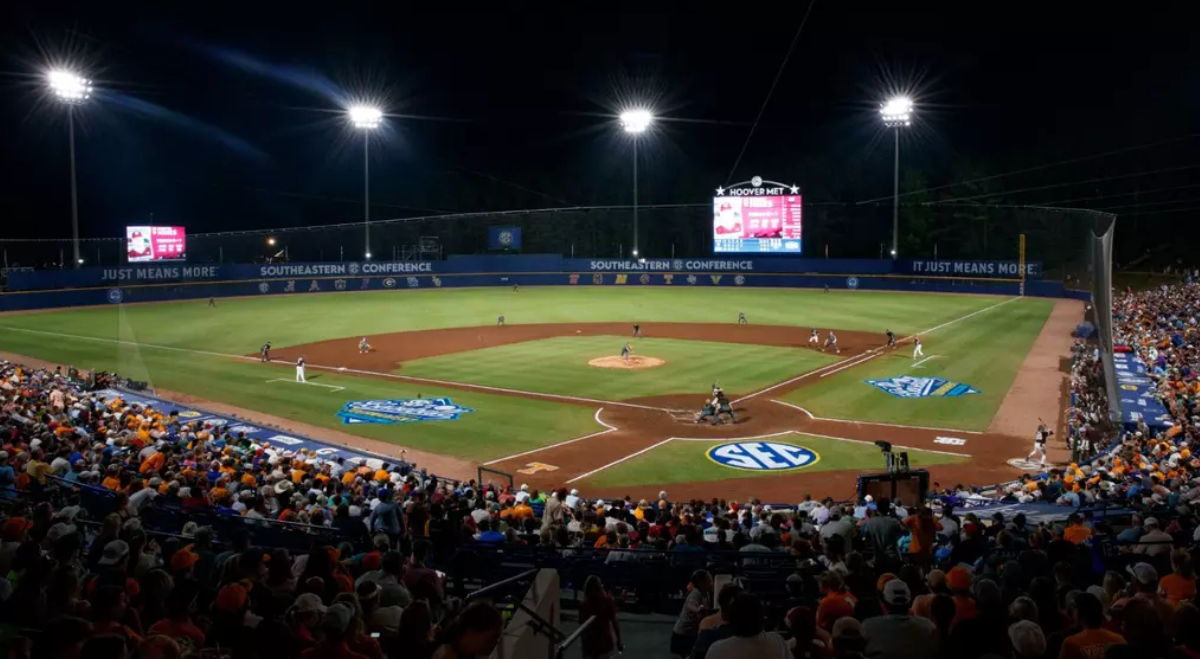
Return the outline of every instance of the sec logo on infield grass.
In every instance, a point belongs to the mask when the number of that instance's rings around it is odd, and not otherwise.
[[[818,454],[806,448],[779,442],[737,442],[714,446],[707,451],[706,457],[716,463],[731,468],[752,471],[787,471],[805,468],[817,463],[820,458]]]

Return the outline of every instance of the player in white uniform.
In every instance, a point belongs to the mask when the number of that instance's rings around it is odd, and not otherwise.
[[[813,328],[810,333],[810,337],[808,343],[810,345],[819,344],[819,332],[817,328]]]
[[[305,375],[305,360],[303,356],[300,356],[296,363],[296,382],[304,383],[306,382]]]
[[[1053,435],[1053,431],[1050,431],[1045,424],[1040,424],[1035,434],[1033,451],[1027,456],[1027,460],[1032,460],[1035,455],[1039,456],[1040,461],[1042,465],[1046,465],[1046,451],[1045,446],[1049,436]]]
[[[914,346],[913,359],[924,356],[922,349],[922,344],[919,336],[914,338]]]

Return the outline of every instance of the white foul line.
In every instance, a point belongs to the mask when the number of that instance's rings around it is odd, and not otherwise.
[[[859,355],[803,374],[732,401],[734,404],[753,398],[782,387],[792,384],[812,375],[821,373],[827,369],[844,364],[863,355]],[[1022,299],[1018,296],[1003,301],[923,331],[913,335],[929,334],[961,321],[1020,299]],[[871,353],[882,354],[878,352],[880,348],[870,350]],[[911,336],[901,340],[908,340]]]
[[[980,435],[984,432],[959,429],[919,426],[843,419],[820,417],[814,415],[806,409],[797,405],[781,400],[772,400],[772,402],[799,410],[815,421],[821,421],[861,425],[878,426],[906,429],[912,429]]]
[[[939,357],[939,355],[931,355],[911,365],[914,368],[919,368],[921,364],[922,364],[934,358]]]
[[[676,410],[618,401],[610,401],[566,395],[526,391],[471,383],[448,381],[341,367],[326,366],[308,363],[307,368],[327,371],[336,374],[354,374],[388,378],[402,381],[461,389],[466,389],[513,394],[531,398],[539,398],[555,400],[563,400],[601,405],[611,405],[663,412],[681,412],[686,410]],[[2,330],[65,338],[178,352],[254,362],[260,362],[259,357],[220,353],[202,350],[133,342],[106,338],[1,326]],[[270,360],[276,364],[292,364],[288,360]]]
[[[266,382],[281,382],[297,384],[304,384],[308,385],[328,388],[334,390],[344,390],[345,387],[329,385],[321,383],[302,381],[289,380],[280,378],[281,379],[274,379],[266,380]]]
[[[871,353],[867,356],[852,363],[847,364],[838,368],[823,373],[818,377],[823,378],[835,374],[839,372],[866,362],[877,357],[881,353]]]
[[[646,453],[673,440],[668,438],[659,442],[611,462],[598,468],[575,477],[566,481],[569,484],[590,476],[645,453]]]
[[[482,463],[483,466],[487,466],[513,459],[548,450],[606,434],[619,429],[604,422],[600,418],[600,413],[604,408],[596,409],[594,417],[595,421],[601,425],[606,426],[606,430],[600,431],[554,444],[544,446]]]

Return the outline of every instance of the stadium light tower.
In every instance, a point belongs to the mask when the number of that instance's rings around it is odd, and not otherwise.
[[[913,109],[913,104],[911,98],[904,96],[897,96],[888,100],[882,107],[880,111],[884,124],[894,132],[894,145],[893,216],[893,229],[891,255],[894,261],[898,255],[898,221],[900,145],[899,140],[900,130],[910,126]]]
[[[74,136],[74,107],[88,100],[92,91],[91,81],[67,70],[56,69],[48,72],[48,83],[56,98],[67,105],[70,163],[71,214],[73,267],[78,268],[82,265],[83,261],[80,255],[80,245],[77,206],[75,141]]]
[[[638,143],[640,135],[648,130],[654,119],[653,114],[647,109],[632,109],[621,113],[619,120],[624,131],[632,136],[633,146],[633,227],[632,256],[636,258],[639,256],[638,197]]]
[[[380,109],[368,106],[354,106],[349,109],[349,118],[355,128],[362,130],[364,137],[364,234],[365,238],[364,251],[364,257],[369,260],[372,256],[371,251],[369,224],[369,145],[370,133],[381,125],[383,113]]]

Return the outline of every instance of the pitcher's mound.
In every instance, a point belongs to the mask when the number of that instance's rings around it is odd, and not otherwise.
[[[590,366],[603,368],[626,369],[643,369],[656,367],[666,364],[665,360],[653,357],[639,356],[630,356],[628,363],[621,356],[609,356],[593,359],[588,362]]]

